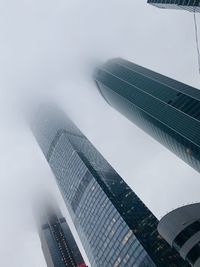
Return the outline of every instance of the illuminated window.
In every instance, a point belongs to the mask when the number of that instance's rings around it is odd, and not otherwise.
[[[187,147],[186,152],[188,155],[192,155],[192,151],[189,147],[188,149]]]
[[[127,253],[125,257],[123,260],[124,263],[127,263],[130,257],[129,253],[128,255]]]
[[[122,243],[124,246],[132,235],[132,230],[129,230],[129,231],[125,236],[122,242]]]
[[[114,265],[114,267],[120,266],[119,265],[121,261],[121,258],[119,257],[116,261]]]

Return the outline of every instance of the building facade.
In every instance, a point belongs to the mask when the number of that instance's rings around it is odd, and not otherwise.
[[[48,209],[43,214],[43,218],[41,218],[41,222],[39,226],[39,234],[42,248],[45,259],[48,267],[87,267],[84,261],[77,245],[69,227],[64,217],[62,216],[61,212],[57,209],[55,210],[52,206],[49,210],[49,206]]]
[[[55,176],[59,187],[88,257],[92,267],[157,267],[168,267],[189,266],[180,257],[176,251],[172,249],[160,236],[157,231],[158,220],[116,172],[91,143],[70,120],[65,117],[61,111],[50,108],[49,110],[41,112],[36,117],[37,123],[34,122],[32,128],[36,138]]]
[[[147,0],[148,3],[160,8],[173,9],[178,9],[187,10],[193,12],[195,11],[200,12],[200,1],[198,0]]]
[[[195,169],[200,173],[200,92],[199,90],[172,79],[122,59],[114,59],[109,61],[95,71],[94,77],[100,92],[106,101],[138,126]]]
[[[200,205],[199,203],[193,204],[182,207],[175,210],[169,213],[163,217],[158,226],[158,230],[161,235],[170,245],[170,246],[175,248],[185,260],[187,260],[192,266],[196,267],[200,267]]]

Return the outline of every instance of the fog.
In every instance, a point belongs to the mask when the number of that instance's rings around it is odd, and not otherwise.
[[[0,208],[1,213],[0,228],[1,234],[0,252],[1,266],[8,267],[31,267],[46,266],[42,253],[35,223],[32,213],[32,204],[41,192],[48,190],[58,201],[65,216],[69,217],[58,190],[53,176],[24,118],[24,111],[29,107],[33,108],[36,103],[50,99],[58,103],[73,120],[157,217],[160,218],[169,211],[184,204],[200,201],[199,193],[200,175],[105,103],[91,79],[94,68],[106,60],[113,57],[122,57],[198,88],[200,83],[200,77],[198,73],[197,56],[195,41],[193,15],[186,11],[164,10],[158,9],[146,4],[146,0],[72,0],[59,0],[55,1],[49,0],[9,0],[0,2],[0,105],[0,114],[1,120],[0,139],[1,149],[0,156],[1,168],[0,191],[1,195]]]

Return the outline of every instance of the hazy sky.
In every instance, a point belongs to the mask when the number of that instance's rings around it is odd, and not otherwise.
[[[70,115],[83,131],[158,218],[162,217],[166,212],[184,204],[199,201],[200,175],[106,104],[98,92],[91,78],[91,74],[94,67],[112,57],[122,57],[141,65],[199,88],[200,78],[198,71],[194,31],[193,13],[171,10],[161,10],[146,4],[146,0],[56,0],[9,0],[0,2],[0,113],[1,122],[0,139],[1,148],[0,157],[1,166],[0,193],[1,197],[0,206],[1,215],[0,226],[1,235],[0,250],[1,267],[43,267],[45,264],[33,219],[31,215],[31,204],[43,190],[50,190],[58,199],[66,217],[67,213],[60,196],[54,178],[37,144],[28,128],[18,114],[19,107],[29,106],[32,99],[52,98],[61,103],[65,111]]]

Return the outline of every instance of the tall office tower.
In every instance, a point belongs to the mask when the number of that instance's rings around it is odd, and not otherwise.
[[[199,172],[200,172],[200,91],[194,88],[145,68],[122,59],[114,59],[109,61],[95,71],[94,78],[102,95],[109,104],[115,108],[142,129],[174,153]]]
[[[193,204],[182,207],[175,210],[163,217],[158,226],[158,230],[161,235],[165,238],[168,243],[178,251],[183,258],[189,262],[192,266],[196,267],[200,267],[200,203],[196,204]]]
[[[180,257],[159,235],[157,231],[158,221],[151,212],[115,171],[90,142],[70,120],[65,117],[61,111],[50,109],[39,113],[32,128],[38,142],[55,175],[59,187],[81,240],[84,248],[93,267],[156,267],[154,266],[164,267],[189,266]]]
[[[86,264],[85,264],[78,247],[66,221],[61,214],[60,210],[54,209],[51,205],[50,209],[46,210],[43,214],[39,227],[39,233],[42,247],[45,259],[48,267],[86,267]]]
[[[200,12],[200,1],[198,0],[147,0],[148,3],[160,8],[175,9],[180,9],[187,10],[193,12],[195,11]]]

